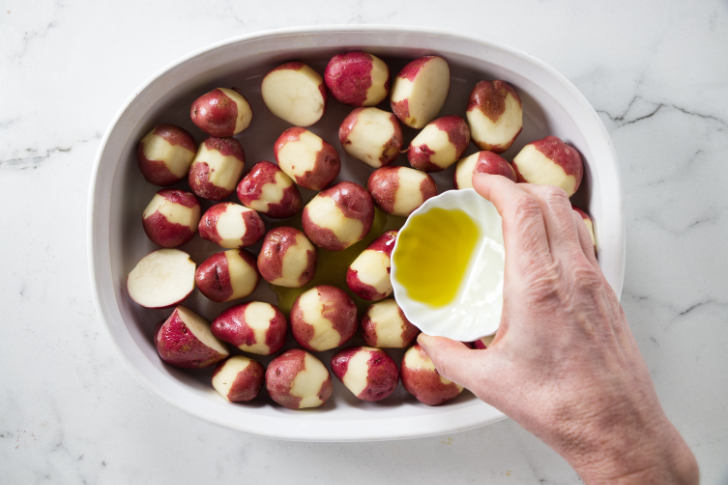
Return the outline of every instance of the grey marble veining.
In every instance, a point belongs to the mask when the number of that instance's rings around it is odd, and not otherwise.
[[[622,301],[654,379],[664,407],[697,454],[705,484],[728,483],[728,220],[728,61],[728,1],[620,1],[598,4],[567,0],[440,3],[421,8],[400,0],[280,2],[280,6],[229,1],[191,2],[129,0],[121,2],[7,0],[0,3],[0,199],[2,203],[0,357],[0,467],[3,483],[187,483],[206,482],[278,483],[294,477],[299,483],[325,483],[331,476],[346,477],[347,483],[578,483],[576,475],[561,458],[510,420],[449,436],[399,442],[367,444],[299,444],[255,438],[197,420],[172,407],[137,382],[121,362],[94,308],[87,268],[86,215],[91,166],[102,135],[120,107],[146,79],[188,52],[235,35],[277,27],[331,23],[377,23],[427,26],[500,41],[542,58],[569,77],[593,104],[611,134],[619,155],[627,228],[627,270]]]

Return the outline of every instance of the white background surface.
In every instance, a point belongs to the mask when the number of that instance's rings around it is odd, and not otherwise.
[[[91,166],[100,138],[120,106],[149,76],[190,51],[233,36],[277,27],[331,23],[375,23],[429,26],[509,44],[549,62],[572,80],[601,114],[619,154],[627,223],[627,266],[623,302],[665,408],[698,457],[705,483],[728,483],[728,195],[724,188],[728,178],[728,2],[600,2],[599,6],[578,1],[483,2],[324,1],[290,2],[61,2],[0,1],[0,259],[0,316],[0,467],[3,483],[270,483],[328,483],[338,478],[349,483],[573,483],[579,480],[563,460],[511,421],[472,431],[429,439],[370,444],[301,444],[260,439],[207,424],[174,409],[136,381],[118,357],[93,306],[87,266],[86,208]]]

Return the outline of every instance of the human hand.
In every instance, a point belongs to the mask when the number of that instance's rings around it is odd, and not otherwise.
[[[468,388],[484,401],[498,408],[560,453],[588,483],[697,483],[698,471],[694,457],[661,408],[648,371],[616,296],[600,271],[589,234],[579,215],[573,210],[564,191],[553,187],[517,184],[502,176],[478,174],[473,179],[475,190],[495,205],[502,217],[506,252],[502,318],[495,339],[487,349],[477,350],[445,338],[420,335],[418,340],[442,375]]]

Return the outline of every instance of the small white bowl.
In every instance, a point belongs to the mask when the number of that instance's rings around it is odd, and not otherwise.
[[[391,279],[395,299],[409,321],[426,334],[447,337],[457,341],[469,342],[494,334],[499,325],[502,309],[502,297],[505,253],[503,245],[502,220],[494,205],[471,188],[459,190],[449,190],[429,199],[412,213],[399,231],[396,243],[392,251],[391,266]],[[436,208],[462,211],[475,223],[479,231],[479,237],[471,253],[468,265],[453,300],[445,305],[436,307],[413,298],[401,281],[398,254],[402,249],[400,243],[419,221],[418,217]],[[458,251],[456,241],[451,241],[457,234],[450,233],[445,236],[450,247],[446,250]],[[421,268],[429,262],[421,261],[419,279],[426,285],[426,270]]]
[[[201,50],[168,67],[137,91],[121,110],[104,137],[94,166],[89,203],[90,266],[100,313],[125,362],[153,390],[169,402],[191,414],[234,429],[282,439],[328,441],[386,440],[449,433],[479,426],[501,419],[503,414],[467,393],[444,406],[430,407],[416,402],[400,388],[390,401],[378,405],[357,401],[335,380],[334,400],[326,407],[301,413],[270,405],[231,405],[211,388],[208,375],[181,371],[162,364],[155,350],[151,336],[169,311],[144,310],[130,302],[123,282],[136,261],[155,247],[144,236],[140,221],[141,210],[157,189],[144,181],[135,163],[136,142],[157,122],[177,123],[203,138],[189,120],[189,105],[200,94],[219,85],[240,86],[254,109],[253,127],[238,136],[250,161],[273,160],[273,141],[287,125],[271,116],[259,98],[260,75],[280,63],[294,59],[306,60],[321,73],[329,57],[346,50],[363,49],[392,59],[392,70],[400,68],[406,60],[425,54],[441,54],[452,64],[451,92],[443,113],[463,113],[473,84],[480,79],[503,79],[516,86],[523,102],[525,126],[514,147],[504,155],[509,158],[526,143],[553,133],[579,148],[586,161],[585,187],[578,195],[577,204],[593,215],[600,246],[600,265],[617,294],[621,292],[624,270],[624,238],[620,191],[615,152],[606,131],[594,109],[566,78],[537,59],[502,45],[431,30],[408,28],[358,26],[287,30],[249,35]],[[349,109],[332,102],[326,117],[313,129],[335,143],[338,124]],[[370,170],[342,153],[343,177],[364,182]],[[220,308],[193,295],[191,305],[211,319]],[[188,248],[197,262],[205,252],[196,246]],[[453,183],[440,176],[437,183],[442,189]]]

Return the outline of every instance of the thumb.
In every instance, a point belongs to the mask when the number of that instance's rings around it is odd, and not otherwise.
[[[433,362],[438,372],[444,377],[448,379],[472,390],[472,386],[475,382],[475,378],[478,377],[474,371],[474,365],[476,361],[482,358],[479,354],[483,354],[483,352],[471,349],[463,343],[443,337],[438,337],[430,336],[422,333],[418,336],[417,341]]]

